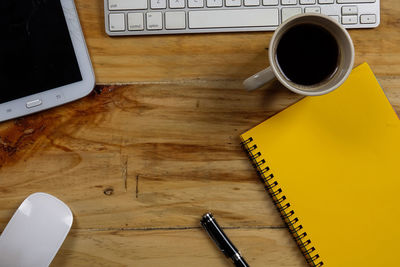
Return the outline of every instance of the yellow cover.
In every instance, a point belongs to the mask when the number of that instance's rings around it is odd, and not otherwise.
[[[364,63],[353,70],[349,78],[340,88],[324,96],[307,97],[240,136],[244,145],[274,201],[311,266],[322,266],[355,267],[400,266],[399,252],[400,248],[400,170],[400,125],[399,120],[368,65]]]

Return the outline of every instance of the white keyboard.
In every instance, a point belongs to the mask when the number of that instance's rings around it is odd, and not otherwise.
[[[281,23],[290,17],[302,13],[314,12],[329,15],[347,28],[373,28],[378,26],[380,22],[380,0],[104,0],[106,34],[113,36],[196,33],[219,32],[264,31],[273,31]]]

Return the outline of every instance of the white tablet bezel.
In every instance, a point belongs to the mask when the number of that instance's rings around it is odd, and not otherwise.
[[[75,5],[73,0],[60,0],[68,28],[71,39],[82,77],[81,81],[55,88],[31,95],[0,104],[0,121],[3,121],[22,116],[44,110],[70,102],[88,95],[93,89],[95,85],[95,80],[94,73],[79,20]],[[40,102],[41,104],[28,108],[28,104],[29,102],[32,106]],[[8,88],[0,88],[4,90],[8,90]]]

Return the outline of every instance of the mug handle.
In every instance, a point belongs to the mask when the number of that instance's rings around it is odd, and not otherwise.
[[[254,90],[260,87],[271,80],[275,78],[275,75],[271,67],[269,67],[257,73],[246,79],[243,83],[244,87],[249,91]]]

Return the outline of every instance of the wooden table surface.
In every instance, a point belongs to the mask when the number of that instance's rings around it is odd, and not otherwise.
[[[269,65],[266,57],[271,33],[202,34],[196,35],[111,38],[104,31],[103,0],[76,0],[77,7],[96,74],[97,85],[93,93],[81,100],[44,112],[0,124],[0,232],[4,228],[19,205],[29,194],[40,191],[55,195],[69,205],[75,217],[71,231],[54,261],[52,266],[231,266],[199,226],[199,218],[207,211],[211,211],[252,266],[306,266],[305,261],[291,238],[240,145],[238,135],[302,98],[286,90],[276,82],[269,83],[264,89],[249,93],[242,89],[242,79]],[[382,0],[382,24],[376,29],[350,31],[356,50],[356,65],[365,61],[369,63],[398,114],[400,109],[400,2],[396,0]]]

